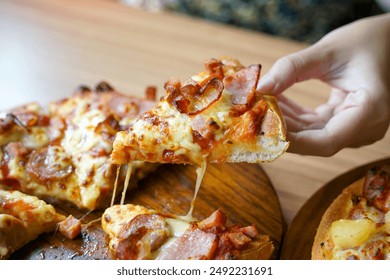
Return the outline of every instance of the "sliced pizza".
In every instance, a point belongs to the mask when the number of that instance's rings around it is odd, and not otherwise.
[[[36,238],[43,233],[53,231],[56,229],[58,223],[64,220],[66,216],[57,213],[53,206],[48,204],[34,196],[27,195],[17,191],[10,191],[0,190],[0,259],[6,259],[14,252]]]
[[[256,91],[256,87],[260,77],[261,65],[251,65],[245,68],[238,60],[226,57],[221,59],[212,59],[205,62],[205,71],[193,76],[183,83],[176,79],[172,78],[165,83],[166,94],[154,108],[142,114],[128,130],[117,133],[114,143],[111,159],[113,163],[123,164],[138,160],[162,163],[188,163],[200,166],[205,162],[219,163],[228,162],[248,162],[252,163],[273,161],[285,152],[289,143],[286,139],[285,123],[274,96],[270,95],[265,95]]]
[[[109,248],[114,259],[148,259],[171,260],[206,259],[270,259],[274,251],[274,246],[267,235],[259,234],[253,225],[243,227],[236,225],[227,226],[227,218],[222,211],[218,210],[202,221],[191,221],[170,214],[166,214],[137,205],[126,204],[124,205],[115,205],[105,210],[102,219],[102,228],[107,233],[109,240]]]
[[[51,202],[68,202],[80,208],[92,210],[101,207],[108,206],[114,191],[115,181],[117,177],[119,182],[123,182],[126,172],[124,168],[117,172],[117,166],[110,161],[110,156],[115,135],[118,131],[129,129],[137,116],[153,107],[155,103],[154,99],[155,91],[151,88],[147,91],[149,98],[144,99],[127,96],[116,92],[109,84],[102,82],[93,90],[82,86],[78,91],[68,98],[42,106],[36,103],[28,104],[4,113],[0,120],[0,182],[3,186],[37,196]],[[151,164],[136,162],[132,169],[135,178],[141,178],[156,167]]]
[[[323,215],[314,240],[312,250],[312,259],[363,259],[367,260],[384,259],[390,259],[390,167],[375,167],[370,169],[365,177],[360,179],[344,189],[342,193],[336,198]]]

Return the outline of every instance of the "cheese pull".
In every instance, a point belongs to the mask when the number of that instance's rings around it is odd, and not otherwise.
[[[364,244],[376,231],[376,225],[373,221],[369,219],[365,219],[351,220],[342,219],[336,221],[332,223],[330,231],[332,240],[333,240],[335,246],[339,247],[342,249],[352,248]]]

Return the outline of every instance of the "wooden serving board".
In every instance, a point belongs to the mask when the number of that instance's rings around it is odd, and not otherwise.
[[[254,164],[231,164],[213,165],[209,164],[207,168],[195,205],[193,216],[198,219],[207,218],[215,209],[221,209],[228,217],[228,221],[234,224],[248,225],[254,224],[260,233],[269,235],[276,249],[273,258],[278,258],[283,234],[284,223],[278,199],[270,181],[260,165]],[[185,215],[189,210],[194,191],[196,176],[196,167],[188,165],[164,165],[138,183],[138,187],[127,192],[126,203],[138,204],[164,212],[180,215]],[[103,211],[96,211],[87,215],[82,219],[83,225],[82,234],[74,240],[68,240],[59,233],[50,233],[41,236],[12,255],[11,259],[110,259],[106,237],[100,226],[100,220],[85,226],[90,221],[101,217]],[[86,214],[74,208],[61,206],[61,210],[80,218]]]
[[[305,203],[297,214],[287,230],[283,243],[283,248],[281,254],[281,259],[288,260],[311,260],[311,249],[318,226],[324,213],[336,197],[341,193],[343,189],[364,176],[370,168],[376,165],[383,165],[390,164],[390,158],[386,158],[357,167],[333,179],[320,189]]]

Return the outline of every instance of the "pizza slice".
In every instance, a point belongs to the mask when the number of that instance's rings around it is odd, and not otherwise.
[[[324,214],[317,230],[312,249],[312,259],[363,259],[367,260],[384,259],[390,259],[390,167],[381,166],[383,167],[375,167],[369,170],[366,176],[360,179],[344,189],[342,193],[333,201]]]
[[[125,167],[117,171],[117,166],[110,161],[110,156],[116,132],[130,128],[136,117],[154,106],[155,91],[148,87],[147,94],[148,98],[142,99],[124,95],[114,90],[109,84],[103,82],[98,84],[94,90],[86,87],[82,87],[70,97],[42,106],[36,103],[28,104],[6,112],[0,118],[0,183],[9,188],[14,189],[37,196],[51,202],[67,202],[83,209],[94,209],[108,206],[113,195],[116,180],[120,182],[124,181],[126,172]],[[155,165],[137,161],[132,169],[134,177],[139,179],[155,169]],[[118,184],[120,189],[123,184]]]
[[[102,227],[109,239],[109,248],[114,259],[148,259],[171,260],[204,259],[270,259],[274,251],[274,247],[268,236],[259,234],[253,225],[242,227],[238,225],[227,226],[227,218],[221,210],[217,210],[207,218],[198,222],[194,221],[190,222],[182,217],[166,214],[137,205],[127,204],[123,205],[115,205],[105,210],[102,219]]]
[[[242,66],[236,59],[228,58],[212,59],[205,62],[205,71],[201,72],[182,83],[178,80],[173,78],[165,83],[166,94],[154,108],[142,114],[128,130],[118,132],[115,139],[111,156],[112,163],[123,164],[138,160],[150,162],[194,164],[200,166],[205,162],[219,163],[228,162],[248,162],[252,163],[273,161],[285,152],[289,143],[286,139],[286,130],[284,121],[274,96],[261,94],[255,90],[260,77],[261,65]]]
[[[30,196],[17,191],[10,191],[0,190],[0,259],[6,259],[15,251],[38,237],[42,233],[53,231],[56,229],[58,223],[65,219],[65,216],[57,213],[53,206],[48,204],[34,196]]]

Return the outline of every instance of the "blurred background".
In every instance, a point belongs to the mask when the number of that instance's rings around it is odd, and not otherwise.
[[[206,19],[211,21],[215,21],[263,32],[307,43],[314,43],[327,33],[338,27],[362,18],[383,13],[390,10],[390,0],[275,0],[166,0],[118,0],[125,4],[155,12],[162,10],[185,14]]]

